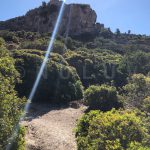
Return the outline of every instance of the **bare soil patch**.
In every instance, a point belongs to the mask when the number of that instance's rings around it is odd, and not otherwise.
[[[32,105],[31,110],[27,118],[23,123],[27,128],[26,141],[27,144],[26,149],[29,150],[75,150],[77,149],[76,144],[74,131],[77,121],[82,115],[85,109],[84,105],[77,109],[54,106],[49,105],[45,104],[36,104]]]

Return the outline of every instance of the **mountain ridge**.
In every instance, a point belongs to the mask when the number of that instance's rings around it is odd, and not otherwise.
[[[4,30],[17,31],[22,30],[35,32],[44,33],[49,32],[51,33],[53,31],[55,24],[59,11],[62,1],[57,0],[53,0],[47,3],[43,2],[42,6],[39,7],[31,10],[26,13],[26,15],[10,19],[6,21],[1,21],[0,24],[0,30]],[[97,18],[97,15],[95,11],[87,4],[65,4],[64,12],[63,14],[61,23],[59,29],[59,34],[62,35],[66,35],[66,34],[72,37],[75,37],[85,35],[96,36],[104,27],[104,25],[96,22]]]

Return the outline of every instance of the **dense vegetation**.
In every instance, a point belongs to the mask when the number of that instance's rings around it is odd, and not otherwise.
[[[131,149],[131,145],[134,144],[138,144],[142,146],[143,144],[143,150],[144,148],[145,140],[147,141],[148,136],[147,135],[146,129],[143,124],[140,117],[136,115],[136,113],[135,112],[121,111],[112,110],[104,113],[100,111],[92,111],[89,113],[83,116],[78,125],[77,131],[76,132],[78,147],[78,149],[97,150],[116,150]]]
[[[95,85],[91,86],[85,91],[85,102],[89,107],[89,109],[94,109],[92,110],[96,109],[104,111],[108,111],[112,109],[113,108],[119,109],[118,108],[123,106],[122,102],[121,101],[121,95],[119,98],[119,94],[118,96],[117,91],[115,87],[111,86],[104,85],[98,86],[93,86]]]
[[[130,33],[122,34],[118,29],[116,33],[112,33],[109,29],[104,29],[98,36],[88,41],[83,41],[75,40],[69,37],[65,39],[64,37],[58,36],[53,47],[53,53],[50,54],[45,70],[35,95],[34,102],[67,103],[71,101],[83,99],[84,104],[88,106],[88,112],[79,120],[76,131],[77,144],[79,150],[146,150],[150,149],[149,145],[150,137],[150,128],[149,124],[150,118],[150,46],[150,37],[142,35],[134,35]],[[11,135],[13,127],[17,122],[23,105],[24,99],[18,98],[24,96],[28,97],[32,88],[45,54],[49,40],[50,33],[43,34],[21,31],[14,32],[6,31],[0,31],[0,59],[0,142],[0,148],[3,148],[8,142],[8,138]],[[20,129],[21,134],[18,138],[22,144],[16,144],[16,148],[24,144],[24,129]],[[10,57],[8,50],[12,53]]]
[[[38,88],[35,95],[34,100],[39,101],[44,101],[57,103],[61,103],[68,102],[74,100],[82,99],[83,95],[83,89],[82,84],[74,68],[69,66],[67,62],[65,61],[63,57],[58,54],[53,54],[49,56],[51,60],[48,60],[47,64]],[[31,91],[36,78],[40,67],[44,57],[43,58],[43,53],[38,51],[27,51],[29,50],[24,51],[20,50],[21,51],[16,51],[14,52],[14,56],[16,59],[16,66],[18,66],[23,69],[22,80],[22,84],[18,84],[16,87],[17,90],[21,96],[25,95],[26,97],[29,96],[30,92]],[[35,53],[37,54],[32,54]]]
[[[128,84],[123,87],[123,88],[125,92],[124,91],[124,96],[126,100],[125,102],[126,107],[130,107],[137,108],[144,111],[150,111],[148,108],[149,108],[149,104],[148,104],[150,93],[150,78],[149,76],[145,76],[142,74],[134,74],[134,76],[133,74],[129,80]]]
[[[12,150],[25,150],[26,148],[26,143],[25,139],[26,129],[24,126],[20,126],[18,132],[17,137],[16,135],[15,141],[14,141],[12,146]]]
[[[4,42],[1,38],[0,41],[0,149],[6,149],[4,148],[8,143],[9,138],[13,135],[12,134],[13,130],[17,123],[18,123],[19,117],[21,113],[22,108],[25,101],[26,100],[22,99],[19,98],[17,93],[14,88],[15,88],[15,84],[19,82],[19,74],[17,70],[15,68],[15,60],[11,57],[10,57],[8,52],[4,46]]]

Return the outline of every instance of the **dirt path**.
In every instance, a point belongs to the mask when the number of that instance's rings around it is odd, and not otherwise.
[[[27,146],[26,150],[77,150],[76,145],[75,138],[73,130],[75,128],[76,122],[77,119],[80,118],[83,113],[84,108],[82,107],[78,109],[68,108],[61,108],[44,105],[33,105],[32,108],[27,120],[23,124],[28,127],[28,129],[26,137]]]

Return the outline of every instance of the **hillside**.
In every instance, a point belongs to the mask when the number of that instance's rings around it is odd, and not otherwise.
[[[62,1],[54,0],[47,3],[43,2],[41,6],[27,12],[26,15],[0,22],[0,150],[10,149],[15,150],[48,150],[52,149],[79,150],[150,150],[150,128],[149,124],[150,116],[150,36],[133,34],[130,30],[126,33],[121,33],[118,28],[115,33],[101,23],[97,23],[97,17],[96,13],[89,5],[77,4],[65,4],[64,12],[56,38],[53,43],[52,52],[48,55],[48,59],[38,86],[34,95],[29,113],[27,113],[25,120],[20,122],[20,116],[24,111],[24,107],[30,94],[45,56],[52,34]],[[14,133],[14,128],[18,131]]]

